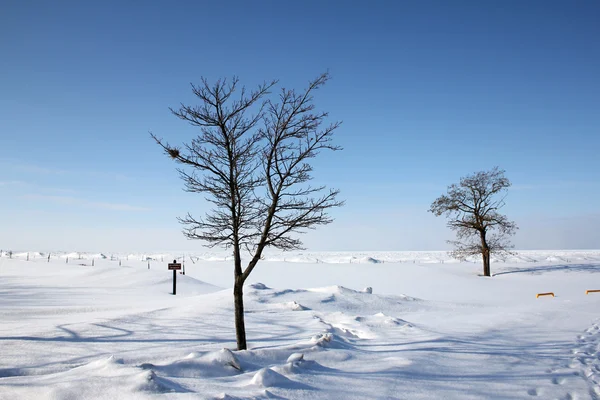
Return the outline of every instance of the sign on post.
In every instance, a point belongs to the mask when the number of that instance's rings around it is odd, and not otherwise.
[[[173,260],[173,263],[169,263],[168,266],[168,270],[173,270],[173,295],[176,295],[176,280],[177,270],[181,270],[181,264],[176,262],[176,260]]]
[[[171,270],[181,270],[181,264],[179,263],[173,262],[168,264],[168,269]],[[175,259],[174,261],[176,261]]]

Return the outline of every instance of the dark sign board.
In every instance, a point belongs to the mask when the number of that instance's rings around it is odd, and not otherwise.
[[[182,264],[180,263],[169,263],[168,266],[168,270],[181,270],[182,266]]]

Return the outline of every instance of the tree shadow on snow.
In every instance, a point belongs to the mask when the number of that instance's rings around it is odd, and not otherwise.
[[[227,320],[221,325],[204,322],[198,319],[173,319],[172,323],[165,324],[164,319],[162,324],[154,324],[151,319],[138,318],[138,321],[113,321],[101,323],[89,323],[73,324],[80,326],[79,330],[67,324],[56,325],[56,329],[62,333],[54,336],[0,336],[0,341],[68,342],[95,343],[148,343],[165,344],[197,343],[201,344],[214,343],[235,343],[235,334]],[[302,325],[284,322],[276,323],[268,316],[257,316],[252,317],[257,326],[256,330],[250,327],[247,332],[253,342],[270,343],[274,346],[282,342],[286,343],[302,337],[304,331]],[[269,332],[259,331],[260,326],[264,326],[268,321],[270,325]],[[212,332],[211,336],[199,337],[198,332]],[[168,332],[163,332],[168,325]]]
[[[600,264],[573,264],[571,265],[560,265],[544,266],[540,266],[525,268],[519,268],[496,273],[492,276],[507,275],[505,274],[525,273],[535,275],[539,275],[545,273],[562,271],[565,272],[577,272],[600,273]]]

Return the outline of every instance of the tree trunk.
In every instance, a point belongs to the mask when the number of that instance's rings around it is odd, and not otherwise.
[[[483,272],[484,276],[489,277],[491,276],[490,267],[490,256],[489,249],[485,249],[482,254],[483,262]]]
[[[487,277],[491,277],[490,268],[490,250],[486,240],[485,233],[486,232],[482,232],[480,233],[481,237],[482,247],[483,271],[483,275]]]
[[[246,350],[247,348],[245,328],[244,314],[243,293],[243,281],[241,276],[237,276],[235,279],[234,290],[235,323],[237,346],[237,350]]]

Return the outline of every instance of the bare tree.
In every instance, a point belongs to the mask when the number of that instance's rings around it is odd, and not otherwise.
[[[326,72],[310,83],[303,92],[282,89],[277,99],[270,99],[270,91],[278,82],[264,83],[251,92],[239,87],[237,77],[230,82],[221,79],[211,86],[205,78],[199,86],[192,85],[192,90],[201,103],[194,107],[182,105],[178,110],[170,109],[174,115],[200,129],[199,135],[181,147],[172,146],[151,133],[152,138],[176,161],[186,167],[178,169],[187,192],[204,193],[214,208],[202,218],[195,218],[189,213],[178,221],[185,225],[184,235],[191,239],[201,239],[208,247],[219,246],[232,249],[234,268],[234,299],[237,348],[241,350],[247,348],[244,318],[243,285],[261,258],[265,248],[270,247],[285,250],[302,249],[302,243],[295,234],[332,222],[326,211],[344,204],[337,199],[338,190],[327,190],[324,186],[310,186],[312,168],[309,161],[323,150],[341,150],[332,143],[333,132],[340,126],[339,121],[326,126],[327,112],[315,112],[313,93],[327,82],[329,76]],[[246,266],[242,265],[242,250],[248,251],[249,260]]]
[[[438,216],[445,214],[449,219],[447,226],[456,232],[457,241],[448,241],[456,247],[452,254],[455,258],[464,259],[469,255],[482,254],[484,276],[490,276],[490,253],[507,253],[512,246],[508,238],[518,229],[515,223],[508,220],[506,216],[498,212],[505,204],[504,200],[511,183],[504,175],[504,171],[495,166],[492,170],[478,172],[472,175],[461,178],[459,184],[453,184],[448,187],[447,194],[441,196],[432,203],[429,211]]]

